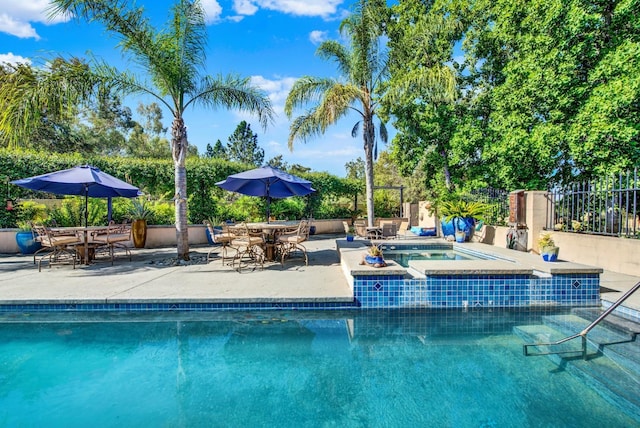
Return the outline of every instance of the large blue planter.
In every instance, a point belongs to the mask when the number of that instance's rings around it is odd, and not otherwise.
[[[41,243],[34,240],[33,235],[31,231],[20,231],[16,233],[16,242],[22,254],[33,254],[41,248]]]
[[[448,221],[441,220],[442,232],[444,237],[452,235],[455,236],[455,232],[458,230],[465,232],[465,241],[469,241],[473,233],[475,226],[475,219],[471,217],[462,218],[457,217],[451,219]]]

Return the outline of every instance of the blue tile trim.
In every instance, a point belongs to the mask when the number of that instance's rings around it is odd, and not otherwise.
[[[423,279],[407,279],[402,276],[354,276],[354,296],[363,308],[395,308],[418,307],[449,308],[480,307],[501,307],[505,308],[556,305],[554,306],[591,306],[600,304],[599,287],[599,274],[589,274],[555,275],[547,278],[518,274],[505,275],[430,275]]]
[[[352,302],[307,302],[253,303],[150,303],[102,304],[14,304],[0,305],[0,313],[27,312],[160,312],[183,311],[209,311],[262,310],[331,310],[352,309],[360,307],[357,301]]]

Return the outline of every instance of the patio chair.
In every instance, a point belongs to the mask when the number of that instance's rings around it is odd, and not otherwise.
[[[205,224],[214,243],[215,244],[221,244],[221,249],[220,253],[222,258],[222,263],[224,264],[227,257],[227,248],[231,246],[231,242],[236,238],[236,235],[232,232],[227,224],[222,225],[221,228],[217,229],[208,221],[204,219],[204,224]],[[211,253],[218,248],[214,246],[209,251],[207,255],[207,262],[209,262]]]
[[[385,221],[381,222],[381,231],[382,229],[381,235],[382,239],[388,239],[395,238],[397,233],[397,229],[395,224],[391,221]]]
[[[41,269],[42,262],[45,258],[49,258],[49,267],[54,263],[61,263],[67,261],[72,262],[74,270],[77,257],[76,245],[84,245],[84,240],[79,237],[76,232],[55,231],[40,225],[33,225],[32,229],[35,239],[41,243],[42,248],[34,254],[34,264],[36,264],[36,258],[40,256],[37,261],[39,273]]]
[[[247,265],[252,263],[257,267],[258,263],[262,269],[264,268],[265,252],[265,240],[262,231],[253,231],[249,229],[245,222],[234,227],[234,233],[236,236],[231,242],[231,246],[237,250],[232,261],[232,265],[235,269],[235,262],[238,261],[238,272],[241,272],[243,260],[247,260]]]
[[[284,266],[284,260],[289,257],[296,251],[300,251],[304,257],[305,265],[308,265],[308,258],[306,248],[301,244],[309,238],[309,224],[307,220],[301,220],[298,226],[295,230],[282,232],[277,239],[277,244],[279,248],[281,256],[281,265]]]
[[[396,233],[396,237],[401,239],[406,238],[409,226],[409,222],[407,221],[402,221]]]
[[[97,229],[91,232],[91,240],[90,244],[94,247],[94,251],[98,251],[103,248],[107,250],[113,267],[115,248],[122,249],[131,261],[131,252],[127,243],[132,241],[132,225],[127,223],[116,224],[111,220],[106,228]]]

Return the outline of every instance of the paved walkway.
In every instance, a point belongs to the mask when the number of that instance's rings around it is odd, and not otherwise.
[[[265,264],[264,270],[245,269],[239,273],[223,263],[216,253],[210,262],[180,266],[170,266],[167,262],[176,255],[175,248],[133,250],[132,262],[123,256],[116,258],[113,267],[106,258],[88,266],[55,265],[51,268],[44,264],[40,273],[33,263],[33,257],[18,255],[12,256],[0,255],[0,303],[138,303],[172,303],[176,302],[195,303],[293,301],[353,301],[353,296],[340,266],[338,254],[335,248],[335,237],[322,239],[313,237],[306,245],[309,256],[309,267],[299,258],[286,261],[283,269],[279,262]],[[194,261],[205,257],[210,247],[191,247],[191,255]]]
[[[193,303],[256,302],[285,301],[297,302],[330,302],[353,301],[352,293],[342,270],[336,249],[336,236],[313,236],[306,244],[309,256],[309,267],[299,259],[286,261],[283,269],[279,263],[266,264],[264,270],[244,270],[240,273],[225,265],[217,255],[208,264],[202,263],[183,266],[172,266],[166,263],[175,257],[175,248],[133,250],[132,262],[122,257],[117,258],[113,267],[106,258],[88,266],[77,266],[75,270],[69,265],[54,265],[51,269],[45,264],[39,273],[32,256],[12,255],[0,255],[0,304],[53,303],[173,303],[178,302]],[[613,302],[640,280],[640,277],[632,276],[605,271],[601,278],[602,300]],[[640,291],[626,301],[625,306],[640,311]],[[191,247],[192,259],[204,258],[210,247]],[[509,252],[510,257],[532,257],[527,253]]]

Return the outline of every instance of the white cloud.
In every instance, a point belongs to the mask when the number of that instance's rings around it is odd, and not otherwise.
[[[318,16],[326,18],[336,14],[340,5],[345,1],[343,0],[234,0],[234,10],[238,13],[244,15],[252,15],[256,13],[259,8],[275,11],[298,16]]]
[[[40,39],[40,37],[31,23],[36,22],[47,24],[55,24],[61,22],[65,22],[69,20],[69,16],[57,16],[54,20],[49,20],[48,16],[49,0],[33,0],[27,1],[5,0],[0,0],[0,28],[0,32],[6,33],[21,38],[29,38]]]
[[[266,92],[272,104],[272,107],[278,118],[281,119],[284,117],[284,105],[287,97],[293,85],[297,78],[291,77],[285,77],[274,80],[268,79],[262,76],[251,76],[251,83]]]
[[[257,12],[258,8],[254,3],[254,1],[250,0],[233,0],[233,8],[235,12],[241,15],[249,15],[247,16],[253,15]]]
[[[222,8],[219,3],[215,0],[201,0],[202,6],[205,12],[205,22],[208,24],[218,21],[222,12]]]
[[[10,52],[6,54],[0,54],[0,63],[5,63],[16,64],[18,63],[29,64],[31,63],[30,59],[15,55]]]
[[[309,36],[309,40],[314,44],[319,44],[328,39],[327,38],[328,32],[324,31],[315,30],[310,32]]]

